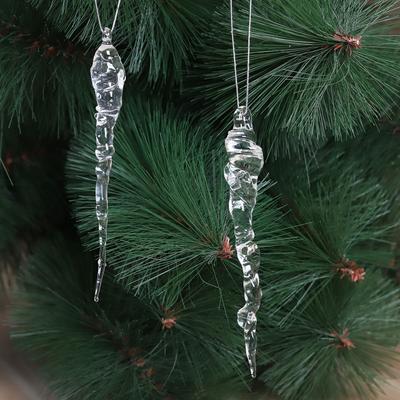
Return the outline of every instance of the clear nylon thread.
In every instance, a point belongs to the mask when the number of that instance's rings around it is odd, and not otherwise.
[[[248,29],[247,52],[247,59],[246,82],[246,93],[245,104],[246,110],[248,109],[249,99],[250,77],[250,59],[251,37],[252,13],[252,0],[249,0],[249,18]],[[232,47],[234,67],[234,72],[236,92],[237,106],[239,109],[240,105],[240,98],[238,78],[237,67],[237,61],[235,45],[234,29],[233,8],[233,0],[230,0],[230,13],[231,33]]]
[[[97,0],[95,0],[95,4],[97,17],[99,25],[101,32],[105,31],[104,30],[104,28],[102,25]],[[113,23],[111,29],[111,33],[114,30],[117,18],[118,15],[121,2],[121,0],[118,0],[116,11],[114,16]]]

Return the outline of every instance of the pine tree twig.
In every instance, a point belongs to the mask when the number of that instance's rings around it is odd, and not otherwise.
[[[8,22],[4,21],[0,21],[0,36],[3,38],[3,42],[7,42],[12,45],[16,45],[21,47],[31,54],[37,54],[46,58],[63,57],[66,62],[87,62],[87,58],[82,49],[78,47],[70,41],[66,40],[55,40],[47,35],[42,34],[38,36],[35,36],[28,32],[24,32],[21,26],[17,25],[16,21],[13,23]]]
[[[297,0],[289,2],[266,0],[255,0],[253,14],[250,104],[259,136],[273,158],[312,152],[324,145],[330,137],[341,140],[363,133],[367,124],[374,123],[385,115],[389,115],[398,102],[400,82],[396,68],[400,61],[400,38],[393,30],[399,18],[398,0],[379,0],[369,4],[345,0],[339,6],[335,0]],[[230,42],[229,9],[223,4],[216,12],[214,28],[207,35],[198,57],[197,67],[189,73],[193,83],[187,92],[191,100],[195,99],[204,116],[220,130],[229,126],[232,112],[235,106],[234,85],[231,62],[225,62],[232,59]],[[239,82],[245,88],[247,24],[246,18],[247,2],[242,0],[237,2],[237,16],[235,34],[237,38]]]

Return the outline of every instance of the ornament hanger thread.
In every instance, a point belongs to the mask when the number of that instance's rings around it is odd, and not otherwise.
[[[248,28],[247,51],[247,59],[246,82],[246,94],[245,103],[246,111],[248,108],[249,99],[250,77],[250,58],[251,36],[252,14],[252,0],[249,0],[249,17]],[[234,27],[233,10],[233,0],[230,0],[230,12],[231,32],[232,46],[234,69],[235,85],[236,89],[237,107],[240,108],[240,98],[238,78],[237,67],[237,61],[235,45]]]
[[[99,9],[98,5],[97,0],[95,0],[95,4],[97,17],[99,25],[101,32],[104,32],[105,27],[102,26]],[[115,14],[112,25],[110,31],[113,32],[116,22],[118,15],[121,2],[121,0],[118,0],[118,2]]]

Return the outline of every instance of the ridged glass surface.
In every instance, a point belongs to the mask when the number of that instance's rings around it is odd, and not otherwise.
[[[255,235],[252,224],[252,215],[256,204],[258,176],[263,166],[264,161],[262,149],[256,143],[250,112],[244,107],[239,107],[234,114],[234,128],[229,132],[224,144],[230,160],[225,169],[225,178],[230,188],[229,209],[233,220],[236,243],[235,244],[237,255],[242,267],[245,305],[238,312],[238,324],[244,331],[245,349],[252,377],[256,377],[256,355],[257,347],[256,328],[257,322],[256,313],[259,309],[262,295],[259,283],[259,277],[258,272],[260,264],[260,256],[258,247],[254,240]]]
[[[95,53],[91,70],[91,74],[92,84],[95,92],[97,103],[95,118],[96,118],[96,149],[95,153],[98,161],[96,167],[96,213],[98,221],[99,237],[99,249],[98,270],[94,300],[98,302],[102,282],[106,265],[107,223],[108,225],[108,188],[114,150],[113,141],[114,135],[113,131],[122,105],[122,100],[123,88],[125,80],[125,71],[119,55],[115,48],[111,43],[111,32],[109,28],[105,28],[103,32],[103,41],[101,45]]]

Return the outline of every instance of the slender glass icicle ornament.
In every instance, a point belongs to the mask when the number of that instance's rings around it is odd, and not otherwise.
[[[260,255],[258,247],[254,240],[255,235],[252,224],[252,215],[256,204],[258,176],[264,164],[263,151],[255,142],[255,134],[253,129],[251,115],[247,107],[239,107],[234,114],[234,124],[225,141],[225,145],[229,160],[225,168],[225,178],[230,188],[229,210],[233,220],[236,243],[235,244],[237,255],[242,267],[244,281],[243,281],[245,304],[238,312],[237,316],[238,324],[244,331],[245,349],[252,377],[256,377],[256,352],[257,348],[256,329],[257,322],[256,313],[260,306],[262,292],[260,288],[258,271],[260,264]]]
[[[244,331],[245,348],[251,376],[256,378],[256,358],[257,346],[256,329],[257,321],[256,314],[260,306],[262,294],[259,283],[258,271],[260,266],[260,256],[258,246],[254,241],[253,218],[253,211],[256,205],[258,177],[264,163],[262,148],[256,144],[251,115],[249,109],[250,71],[251,32],[252,16],[252,0],[249,0],[249,10],[247,48],[246,91],[245,106],[240,106],[239,85],[238,79],[233,16],[233,0],[230,0],[230,15],[232,50],[236,93],[237,109],[234,114],[234,124],[225,141],[225,145],[229,161],[225,169],[225,178],[230,188],[229,209],[233,220],[236,243],[235,244],[237,255],[243,271],[243,281],[245,305],[238,311],[237,320],[239,325]]]
[[[94,301],[98,303],[103,277],[107,263],[106,254],[108,215],[108,188],[114,150],[113,141],[114,135],[113,131],[122,105],[122,97],[124,84],[126,76],[123,64],[117,51],[111,42],[111,35],[112,31],[106,27],[103,31],[102,43],[95,53],[91,70],[91,74],[92,84],[95,92],[97,103],[95,118],[96,118],[96,149],[95,153],[98,161],[96,167],[96,213],[98,221],[99,239],[99,248],[98,269],[95,292]]]

